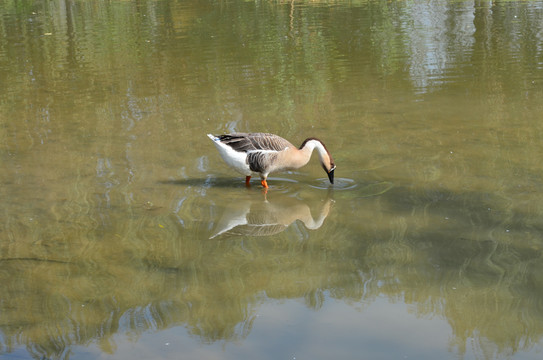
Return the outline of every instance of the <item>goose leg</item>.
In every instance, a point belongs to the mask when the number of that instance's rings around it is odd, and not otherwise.
[[[262,186],[267,189],[268,187],[268,185],[266,179],[262,179],[261,182]]]
[[[245,182],[246,186],[250,186],[250,182],[251,176],[246,176]]]

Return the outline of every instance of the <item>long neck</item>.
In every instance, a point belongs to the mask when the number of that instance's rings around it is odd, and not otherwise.
[[[308,162],[314,149],[317,151],[321,163],[324,163],[326,157],[328,157],[328,153],[321,141],[313,138],[310,138],[305,140],[301,147],[299,152],[303,155],[304,160],[305,158],[304,166]]]
[[[313,138],[309,138],[304,141],[299,149],[292,147],[290,151],[279,155],[281,157],[277,167],[275,170],[280,169],[296,169],[301,167],[305,165],[309,162],[312,153],[315,148],[318,152],[321,163],[325,161],[323,160],[328,156],[325,148],[319,140]]]

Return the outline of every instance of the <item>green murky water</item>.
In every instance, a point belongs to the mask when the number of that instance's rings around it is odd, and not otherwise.
[[[246,359],[413,358],[422,359],[540,359],[543,345],[543,2],[539,1],[412,1],[137,1],[0,1],[0,356],[9,359]],[[336,184],[331,188],[315,157],[304,169],[272,175],[265,195],[256,181],[251,188],[222,162],[206,133],[261,131],[276,133],[299,145],[307,136],[321,137],[337,161]]]

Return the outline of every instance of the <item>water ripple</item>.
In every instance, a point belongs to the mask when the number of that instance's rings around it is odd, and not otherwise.
[[[352,179],[346,178],[334,178],[334,184],[330,184],[329,180],[326,178],[316,179],[316,184],[310,184],[311,187],[321,189],[327,189],[332,188],[335,190],[350,190],[355,188],[359,185]]]

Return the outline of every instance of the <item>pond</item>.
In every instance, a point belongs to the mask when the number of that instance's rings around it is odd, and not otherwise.
[[[353,359],[540,359],[543,344],[543,1],[159,1],[5,1],[0,6],[0,357],[8,359]],[[303,168],[269,175],[267,192],[256,179],[247,187],[244,177],[226,166],[206,133],[265,132],[278,134],[298,146],[309,136],[324,141],[337,166],[334,185],[329,184],[316,156]]]

